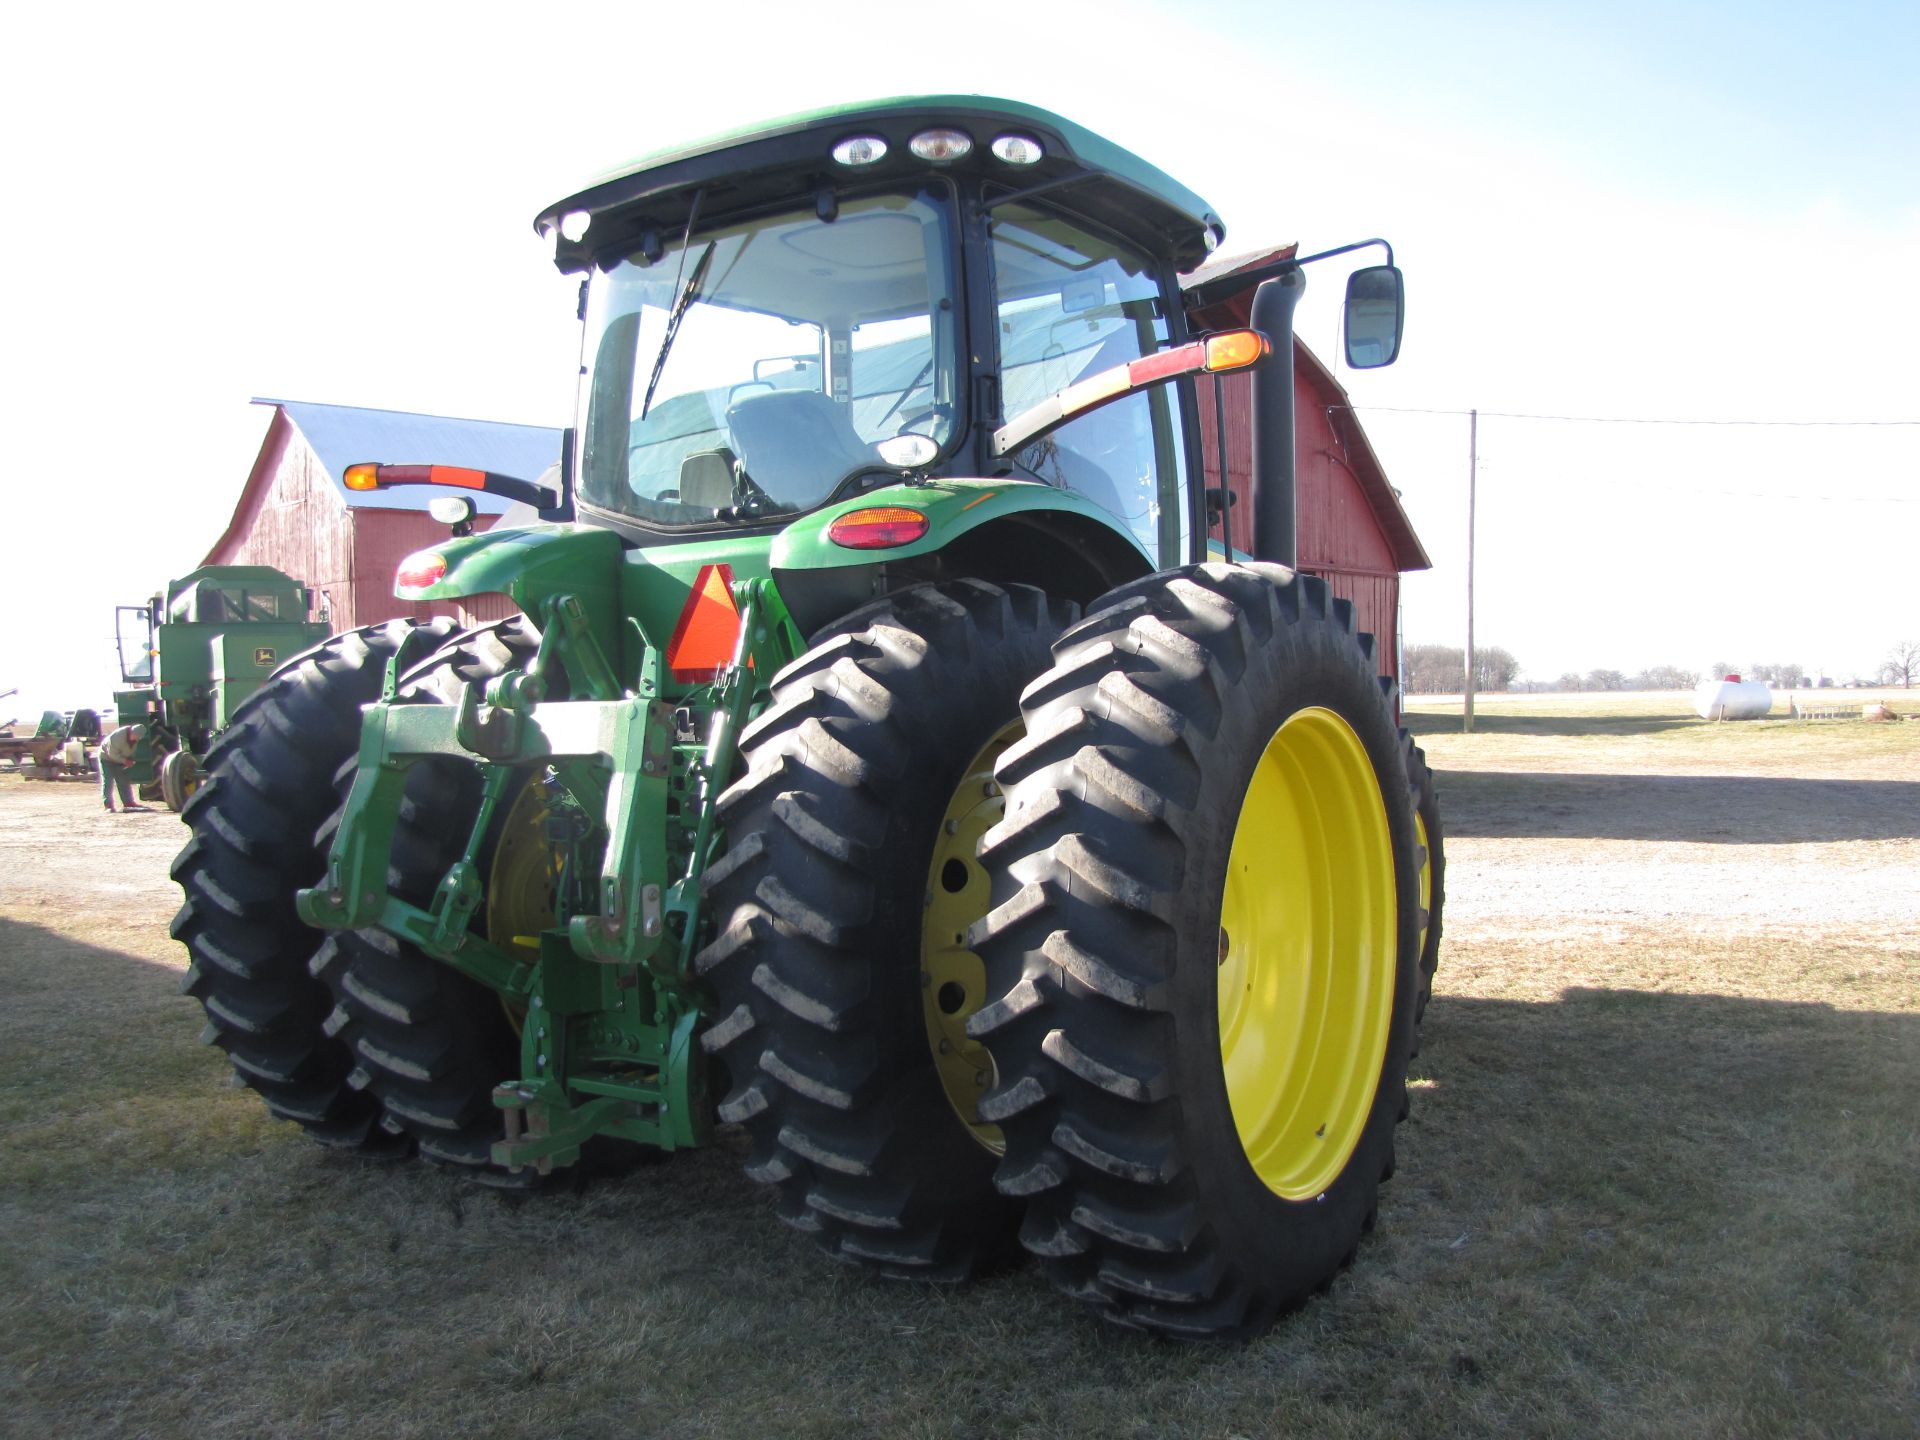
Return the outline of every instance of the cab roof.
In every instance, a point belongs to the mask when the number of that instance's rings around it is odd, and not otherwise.
[[[1185,271],[1199,264],[1225,234],[1221,220],[1202,198],[1150,163],[1062,116],[1019,102],[967,94],[890,98],[793,114],[648,154],[602,176],[538,214],[536,228],[555,237],[555,262],[568,273],[587,269],[596,254],[610,248],[632,248],[649,229],[670,243],[686,224],[695,192],[705,190],[700,213],[712,216],[847,183],[907,179],[940,170],[986,177],[1016,192],[1046,186],[1063,206],[1126,236]],[[975,142],[966,159],[939,165],[916,158],[907,147],[912,136],[929,127],[959,127]],[[836,163],[829,152],[840,139],[876,134],[888,144],[884,159],[856,170]],[[1005,164],[991,154],[991,141],[1010,131],[1039,141],[1045,155],[1026,167]],[[595,220],[577,242],[560,233],[561,219],[582,211]]]

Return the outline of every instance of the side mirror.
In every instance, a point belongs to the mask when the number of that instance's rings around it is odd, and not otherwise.
[[[1384,265],[1357,270],[1348,277],[1345,305],[1345,349],[1347,364],[1355,369],[1377,368],[1392,364],[1399,353],[1404,320],[1404,288],[1402,272],[1396,266]]]

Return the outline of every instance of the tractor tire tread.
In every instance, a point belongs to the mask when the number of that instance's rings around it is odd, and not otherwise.
[[[981,843],[997,902],[969,936],[987,966],[989,1000],[970,1028],[994,1053],[999,1081],[982,1102],[1007,1139],[996,1181],[1027,1204],[1021,1239],[1061,1288],[1119,1324],[1169,1335],[1223,1338],[1257,1333],[1331,1277],[1332,1261],[1246,1256],[1261,1243],[1247,1216],[1278,1200],[1252,1174],[1238,1148],[1221,1163],[1193,1113],[1213,1103],[1194,1079],[1205,1065],[1182,1055],[1194,1023],[1173,1013],[1189,854],[1239,807],[1222,759],[1257,756],[1266,739],[1250,716],[1293,673],[1325,674],[1373,735],[1369,756],[1387,755],[1391,724],[1347,603],[1333,598],[1323,581],[1278,566],[1206,564],[1146,577],[1107,593],[1054,645],[1055,666],[1029,686],[1022,702],[1029,736],[1004,754],[997,774],[1008,792],[1008,815]],[[1404,1094],[1404,1059],[1390,1055],[1381,1089],[1396,1091],[1369,1111],[1367,1136],[1351,1165],[1361,1194],[1341,1201],[1353,1235],[1392,1153],[1378,1135]],[[1220,1194],[1251,1182],[1262,1199]],[[1319,1236],[1345,1254],[1352,1240]]]
[[[513,1173],[492,1160],[492,1144],[504,1134],[502,1112],[491,1102],[494,1085],[519,1075],[521,1045],[496,993],[387,932],[367,929],[333,933],[312,958],[313,975],[329,992],[337,1037],[354,1058],[366,1091],[384,1107],[386,1121],[406,1136],[422,1158],[496,1189],[540,1188],[549,1179],[527,1166]],[[399,811],[388,883],[399,897],[422,907],[459,852],[478,808],[477,771],[457,761],[427,760],[414,764]],[[395,698],[402,703],[456,703],[465,683],[486,680],[526,663],[538,644],[538,633],[524,616],[515,616],[454,635],[400,676]],[[354,771],[350,762],[336,778],[336,814],[343,807]],[[565,678],[557,670],[550,680],[552,698],[565,698]]]
[[[323,936],[302,923],[294,909],[295,891],[320,879],[327,856],[316,835],[333,804],[332,772],[358,745],[361,705],[378,697],[389,658],[422,655],[450,631],[449,622],[396,621],[331,637],[291,660],[237,710],[233,723],[211,743],[203,764],[204,781],[181,808],[191,836],[170,868],[184,900],[169,929],[191,957],[182,989],[203,1005],[209,1041],[223,1050],[238,1077],[260,1095],[275,1115],[298,1123],[321,1142],[372,1155],[393,1155],[405,1144],[380,1129],[377,1101],[351,1091],[344,1082],[353,1065],[347,1049],[322,1029],[332,1003],[306,967]]]
[[[718,803],[730,847],[702,878],[718,931],[696,959],[696,970],[719,997],[718,1020],[702,1037],[732,1081],[718,1114],[748,1131],[748,1176],[776,1188],[776,1212],[840,1260],[900,1279],[956,1280],[1013,1256],[1018,1210],[992,1186],[993,1157],[961,1126],[934,1072],[920,1009],[919,943],[928,846],[953,786],[942,767],[964,765],[999,726],[970,734],[1000,714],[1014,719],[1018,690],[1047,663],[1047,647],[1073,610],[1029,587],[962,580],[899,591],[849,613],[772,678],[769,704],[741,735],[743,770]],[[932,806],[927,836],[907,835],[907,816]]]

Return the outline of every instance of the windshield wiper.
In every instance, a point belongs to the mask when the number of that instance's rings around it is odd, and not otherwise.
[[[661,376],[680,323],[692,301],[697,295],[716,246],[716,242],[709,241],[668,314],[663,339],[646,388],[638,418],[644,421]]]
[[[934,365],[935,359],[930,357],[907,387],[898,395],[893,403],[876,424],[873,429],[877,430],[901,408],[907,397],[915,391],[928,376]]]

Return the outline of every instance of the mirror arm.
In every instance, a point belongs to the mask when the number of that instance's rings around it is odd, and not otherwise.
[[[1188,290],[1185,296],[1186,307],[1190,312],[1255,287],[1260,283],[1296,271],[1304,265],[1378,245],[1386,249],[1387,265],[1394,264],[1391,244],[1382,238],[1373,238],[1300,257],[1290,257],[1256,269],[1239,272],[1203,283]]]
[[[1394,264],[1392,247],[1390,243],[1382,238],[1376,237],[1297,258],[1290,263],[1297,265],[1304,265],[1328,258],[1350,253],[1373,246],[1380,246],[1386,250],[1386,264],[1390,266]]]

